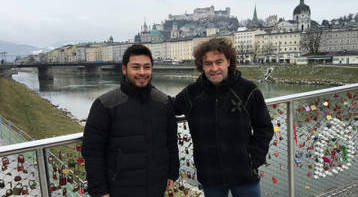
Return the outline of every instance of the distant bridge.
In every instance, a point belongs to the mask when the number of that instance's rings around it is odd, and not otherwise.
[[[4,64],[0,65],[0,67],[5,66],[3,67],[18,68],[23,68],[38,67],[36,68],[43,67],[53,67],[62,66],[60,67],[67,66],[71,67],[74,66],[83,66],[88,67],[95,66],[99,66],[114,65],[119,66],[123,63],[119,62],[113,61],[110,61],[106,62],[67,62],[59,63],[61,62],[42,63],[34,63],[16,64]]]
[[[57,63],[59,62],[53,63],[37,63],[15,64],[0,64],[0,76],[1,74],[1,70],[5,71],[6,70],[10,70],[14,68],[38,68],[38,73],[39,79],[48,80],[53,80],[53,75],[47,70],[58,67],[60,68],[63,67],[83,67],[91,73],[97,73],[101,70],[113,70],[121,73],[121,68],[122,62],[107,61],[109,62],[75,62]],[[180,72],[190,72],[195,70],[195,66],[173,65],[168,65],[154,64],[153,71],[159,73],[172,73],[177,74]],[[103,66],[114,66],[111,68],[105,68],[99,69]]]

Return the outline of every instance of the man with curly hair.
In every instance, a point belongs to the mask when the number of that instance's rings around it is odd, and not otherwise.
[[[185,114],[188,121],[194,147],[194,159],[197,170],[197,176],[204,189],[205,197],[227,197],[230,190],[234,197],[257,197],[261,196],[258,172],[257,168],[265,163],[266,156],[273,133],[273,127],[270,116],[261,92],[254,83],[241,77],[241,73],[236,69],[236,51],[231,42],[223,38],[215,38],[199,45],[194,51],[195,63],[197,69],[201,74],[196,82],[189,85],[176,96],[174,103],[176,114]]]

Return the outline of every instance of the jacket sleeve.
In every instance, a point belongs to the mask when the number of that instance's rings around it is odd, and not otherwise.
[[[105,108],[99,99],[96,99],[92,105],[86,124],[84,131],[83,141],[82,154],[85,160],[85,167],[87,175],[88,187],[89,194],[94,197],[95,197],[110,193],[109,192],[108,186],[106,178],[106,172],[105,145],[107,141],[108,132],[110,123],[110,117]]]
[[[251,126],[253,130],[253,134],[250,138],[249,145],[249,152],[252,156],[254,168],[257,168],[265,163],[267,154],[269,149],[269,144],[272,138],[273,134],[273,127],[270,115],[264,100],[264,97],[259,89],[255,89],[248,98],[248,108],[250,116]]]
[[[179,163],[178,146],[177,141],[178,143],[177,134],[177,126],[176,119],[174,113],[173,104],[170,99],[169,101],[168,108],[168,118],[167,135],[168,133],[167,141],[167,145],[169,152],[169,169],[168,178],[174,180],[174,181],[178,179],[179,175]]]

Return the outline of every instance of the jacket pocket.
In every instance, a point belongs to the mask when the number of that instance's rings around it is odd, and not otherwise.
[[[117,151],[117,153],[114,159],[115,161],[115,165],[114,163],[115,168],[114,173],[112,177],[112,181],[115,181],[118,174],[119,174],[123,167],[123,155],[124,157],[123,151],[119,148]]]
[[[249,168],[250,175],[254,177],[258,177],[258,170],[255,166],[255,163],[253,158],[251,154],[252,153],[248,153],[248,158],[249,166],[250,170]]]

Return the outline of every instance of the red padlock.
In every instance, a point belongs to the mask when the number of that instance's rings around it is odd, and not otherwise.
[[[172,190],[169,190],[168,193],[168,197],[174,197],[174,194]]]
[[[67,189],[65,188],[63,188],[62,195],[65,196],[67,195]]]
[[[56,180],[57,180],[57,175],[55,171],[53,173],[53,179]]]
[[[22,188],[21,195],[28,195],[29,194],[28,187],[29,186],[23,186]]]
[[[20,163],[24,163],[25,162],[24,155],[20,154],[18,156],[18,162]]]
[[[80,156],[77,160],[77,162],[79,165],[83,165],[84,163],[84,159],[81,157]]]
[[[22,163],[18,163],[17,169],[18,173],[19,171],[23,171],[24,169],[24,167]]]
[[[81,145],[76,145],[76,151],[81,152]]]
[[[60,174],[59,183],[60,186],[66,185],[67,184],[67,180],[66,175],[62,174]]]
[[[53,192],[57,190],[57,187],[53,184],[55,183],[51,183],[49,189],[50,187],[50,191]]]

